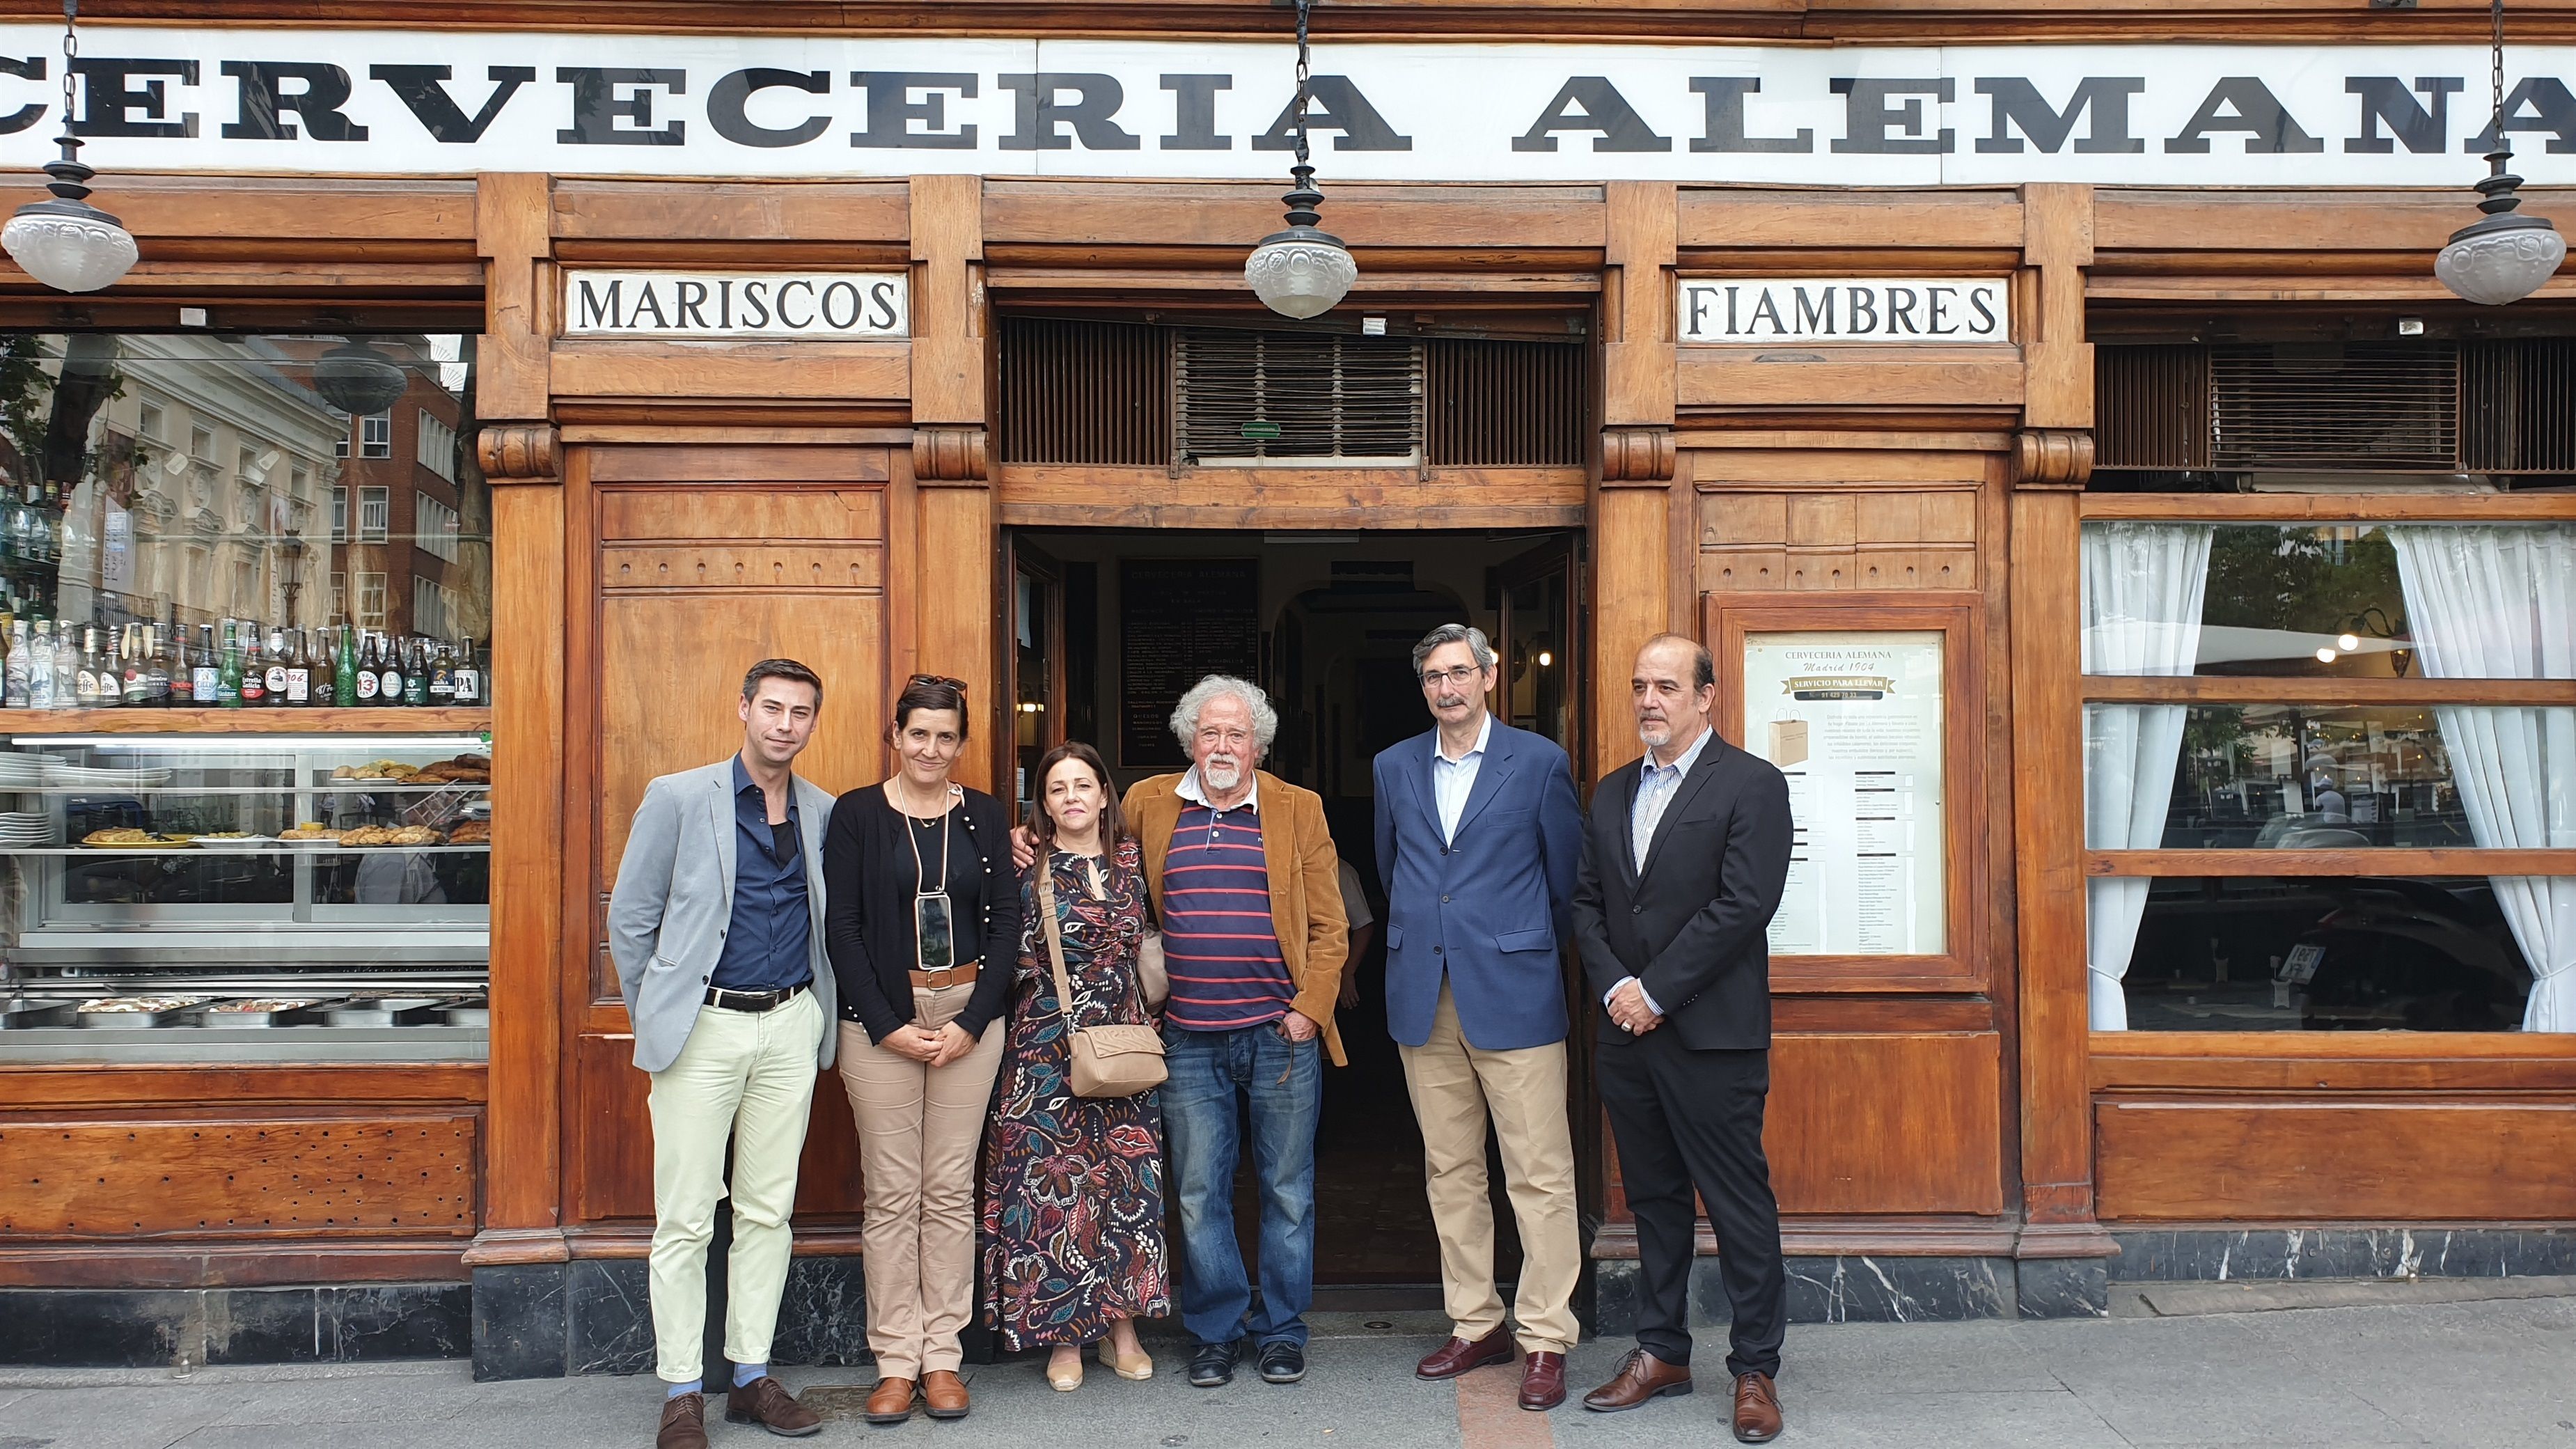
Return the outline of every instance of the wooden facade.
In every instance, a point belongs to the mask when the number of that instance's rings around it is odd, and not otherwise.
[[[0,270],[6,326],[164,328],[200,305],[223,327],[322,325],[357,308],[402,325],[481,331],[481,462],[495,486],[495,884],[489,1065],[0,1069],[0,1286],[48,1287],[460,1280],[481,1270],[642,1256],[651,1226],[650,1135],[602,925],[627,818],[649,777],[721,755],[735,727],[720,703],[750,657],[789,654],[816,665],[831,689],[805,773],[836,792],[880,777],[883,706],[916,668],[961,676],[1004,738],[1006,528],[1581,529],[1588,552],[1588,779],[1627,760],[1625,663],[1649,633],[1679,629],[1724,647],[1749,628],[1937,628],[1949,642],[1948,948],[1938,956],[1782,960],[1770,1143],[1792,1254],[1989,1259],[2099,1273],[2122,1226],[2526,1224],[2576,1220],[2576,1036],[2100,1034],[2087,1030],[2084,883],[2090,875],[2208,869],[2083,849],[2081,707],[2090,687],[2078,670],[2078,534],[2085,518],[2157,514],[2152,500],[2086,493],[2096,392],[2088,318],[2108,308],[2443,308],[2429,258],[2469,211],[2464,192],[2186,192],[2060,184],[1898,191],[1679,184],[1331,184],[1326,213],[1361,267],[1347,310],[1547,309],[1590,320],[1598,446],[1586,467],[1227,471],[998,462],[994,318],[1014,308],[1243,312],[1242,253],[1276,223],[1275,184],[981,179],[675,182],[499,174],[435,181],[113,175],[102,195],[139,237],[144,261],[109,293],[64,299]],[[912,335],[903,341],[677,344],[560,337],[564,267],[813,267],[909,269]],[[2016,308],[2009,344],[1798,350],[1679,344],[1671,295],[1680,278],[2008,275]],[[2006,22],[1957,6],[1541,4],[1497,12],[1437,3],[1346,8],[1374,38],[1522,30],[1657,37],[1939,39]],[[854,1255],[862,1185],[842,1094],[818,1091],[799,1199],[799,1253]],[[2245,38],[2256,14],[2068,2],[2014,9],[2010,29],[2049,38]],[[2481,39],[2483,6],[2264,7],[2261,38]],[[1086,15],[1158,32],[1277,30],[1278,7],[1086,6]],[[419,8],[451,23],[582,26],[592,11],[462,3]],[[954,2],[920,12],[941,28],[1023,31],[1061,10]],[[2335,517],[2331,499],[2196,499],[2188,516]],[[1596,1259],[1633,1256],[1614,1160],[1601,1171]],[[671,29],[733,25],[732,8],[666,4],[631,21]],[[862,6],[776,6],[771,25],[841,29]],[[2506,503],[2521,518],[2576,519],[2576,496],[2537,494]],[[380,7],[264,7],[353,26]],[[2576,35],[2576,9],[2539,7],[2538,35]],[[2496,517],[2491,501],[2426,501],[2438,517]],[[2532,305],[2576,305],[2576,278],[2561,276]],[[991,783],[995,757],[970,750],[963,775]],[[2576,875],[2566,851],[2520,867]]]

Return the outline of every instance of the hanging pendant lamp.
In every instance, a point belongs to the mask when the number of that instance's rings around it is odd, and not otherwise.
[[[2505,136],[2505,96],[2503,80],[2503,0],[2491,0],[2494,149],[2487,154],[2491,174],[2476,183],[2483,218],[2457,231],[2435,259],[2438,280],[2464,300],[2485,305],[2504,305],[2526,298],[2546,283],[2566,257],[2566,242],[2548,219],[2519,213],[2521,179],[2505,170],[2512,154]]]
[[[81,143],[72,133],[77,0],[65,0],[61,155],[44,166],[52,199],[22,205],[0,231],[0,246],[35,280],[66,293],[84,293],[103,289],[122,278],[138,258],[136,243],[117,217],[87,203],[94,170],[77,159]]]
[[[1357,278],[1356,262],[1339,238],[1319,229],[1321,194],[1314,186],[1307,127],[1310,67],[1307,33],[1312,0],[1297,0],[1297,88],[1293,111],[1295,165],[1292,169],[1292,190],[1281,198],[1290,208],[1285,215],[1286,228],[1264,238],[1246,260],[1245,279],[1257,296],[1273,311],[1300,320],[1316,317],[1339,303]]]

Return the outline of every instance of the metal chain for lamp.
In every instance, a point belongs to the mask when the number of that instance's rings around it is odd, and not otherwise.
[[[1311,93],[1310,21],[1313,0],[1296,0],[1296,93],[1289,115],[1293,137],[1292,189],[1281,198],[1287,204],[1286,229],[1263,239],[1246,261],[1245,277],[1264,304],[1286,316],[1303,319],[1319,315],[1339,302],[1356,279],[1357,265],[1339,239],[1319,229],[1322,194],[1314,185],[1309,136]]]
[[[1291,208],[1284,218],[1291,226],[1313,227],[1319,225],[1322,194],[1314,188],[1309,144],[1308,119],[1311,90],[1311,65],[1309,39],[1311,0],[1296,0],[1296,91],[1292,111],[1295,164],[1292,168],[1292,191],[1282,198]]]

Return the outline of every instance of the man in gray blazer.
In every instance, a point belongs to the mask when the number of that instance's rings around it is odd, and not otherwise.
[[[822,682],[801,662],[770,658],[750,668],[741,691],[744,745],[732,760],[651,780],[635,816],[609,906],[610,947],[635,1036],[635,1065],[650,1075],[656,1221],[648,1273],[660,1378],[668,1385],[656,1449],[705,1449],[702,1348],[705,1323],[705,1260],[731,1136],[734,1233],[729,1259],[726,1355],[735,1365],[725,1418],[794,1437],[815,1433],[821,1421],[768,1373],[767,1362],[791,1252],[789,1222],[818,1067],[829,1068],[833,1056],[834,980],[826,954],[822,840],[834,798],[791,772],[820,714]]]

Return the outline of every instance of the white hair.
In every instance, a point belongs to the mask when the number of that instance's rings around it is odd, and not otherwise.
[[[1230,695],[1242,701],[1252,716],[1257,749],[1265,755],[1276,736],[1279,719],[1265,692],[1255,684],[1237,677],[1213,674],[1205,677],[1181,697],[1170,719],[1171,728],[1186,749],[1195,742],[1200,715],[1208,704],[1218,698]]]

